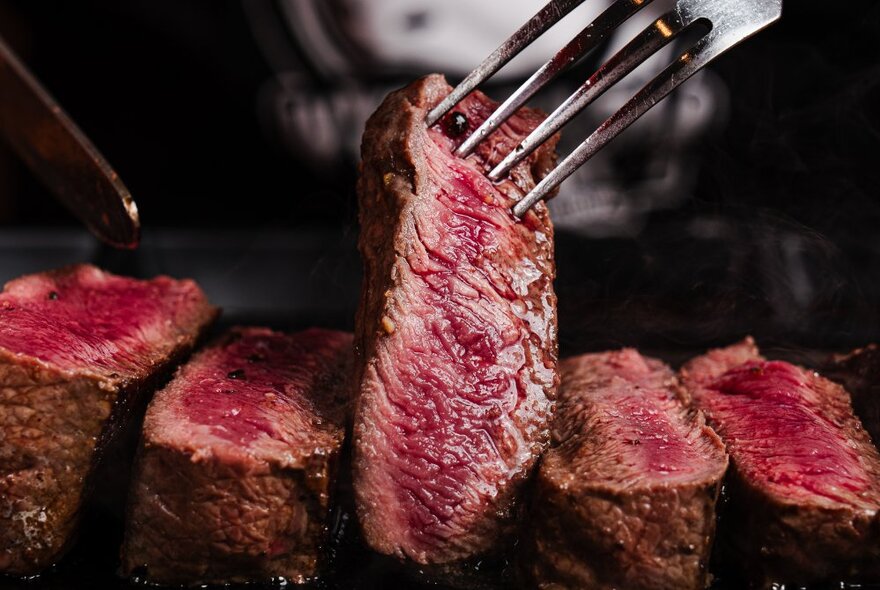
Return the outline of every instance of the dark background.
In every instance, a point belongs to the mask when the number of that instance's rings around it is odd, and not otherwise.
[[[880,294],[880,190],[880,3],[855,0],[844,5],[802,0],[787,2],[783,21],[718,61],[714,69],[731,90],[729,121],[721,131],[703,140],[697,188],[680,208],[653,213],[639,233],[600,240],[560,231],[558,238],[560,317],[564,352],[622,344],[687,348],[723,342],[751,332],[770,345],[830,348],[858,345],[877,337]],[[144,248],[140,254],[116,255],[76,242],[104,264],[139,274],[156,271],[191,274],[206,282],[209,293],[231,310],[232,317],[299,324],[313,317],[342,326],[350,326],[358,282],[353,162],[343,160],[333,169],[319,169],[297,161],[260,125],[256,96],[272,73],[259,50],[238,0],[125,1],[0,0],[0,30],[115,166],[137,200],[146,232]],[[30,230],[75,227],[75,222],[10,155],[0,155],[0,235],[13,251]],[[628,164],[624,157],[619,170],[625,176]]]
[[[272,74],[255,43],[239,1],[184,0],[171,2],[125,1],[71,2],[38,0],[22,2],[0,1],[0,31],[116,168],[138,202],[144,226],[209,227],[336,225],[353,220],[352,169],[344,180],[335,173],[320,176],[285,155],[265,136],[258,122],[256,100],[258,89]],[[65,211],[23,170],[15,191],[2,197],[5,224],[40,225],[73,223]]]
[[[351,328],[359,283],[353,161],[324,170],[295,160],[261,123],[256,96],[273,73],[257,47],[239,0],[0,0],[0,31],[113,164],[137,200],[145,230],[140,251],[116,253],[95,243],[0,143],[0,280],[66,263],[90,260],[116,271],[146,276],[160,272],[195,277],[225,310],[225,323],[252,322],[292,328],[314,323]],[[751,332],[771,355],[806,361],[880,338],[880,54],[880,2],[855,0],[846,3],[788,0],[783,21],[712,66],[731,91],[728,123],[701,143],[697,186],[679,208],[652,213],[641,229],[626,236],[600,239],[566,231],[557,235],[561,352],[635,344],[674,363],[709,345],[722,344]],[[114,576],[121,523],[99,512],[59,571],[32,582],[0,581],[2,587],[17,588],[128,587]],[[338,513],[334,551],[346,555],[336,572],[338,587],[404,587],[396,568],[351,546],[344,513]],[[623,178],[635,165],[636,155],[617,164]]]

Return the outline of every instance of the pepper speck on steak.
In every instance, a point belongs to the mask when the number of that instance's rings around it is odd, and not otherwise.
[[[362,146],[363,161],[358,186],[361,228],[360,244],[365,274],[356,326],[358,397],[354,435],[354,482],[358,514],[365,539],[374,550],[426,564],[449,563],[493,550],[511,523],[510,514],[524,483],[547,444],[558,377],[556,371],[557,346],[552,227],[545,205],[539,204],[520,221],[509,210],[553,163],[554,138],[513,171],[510,178],[495,185],[483,174],[543,120],[535,111],[522,110],[482,143],[473,156],[460,160],[451,152],[497,105],[475,91],[434,127],[425,128],[425,114],[451,90],[441,75],[431,75],[389,96],[368,122]]]
[[[803,584],[875,579],[880,575],[880,455],[852,410],[849,396],[843,388],[806,369],[785,362],[764,360],[751,338],[738,344],[712,351],[689,362],[681,371],[682,380],[700,409],[727,446],[732,465],[728,480],[729,504],[719,527],[719,536],[725,543],[728,562],[762,583]]]
[[[154,583],[182,585],[266,582],[278,577],[299,583],[316,574],[322,545],[325,541],[331,489],[335,481],[337,461],[344,439],[350,396],[351,334],[315,329],[288,335],[261,328],[236,328],[183,366],[169,386],[158,392],[148,408],[132,487],[123,553],[123,571]]]
[[[90,484],[90,475],[108,445],[145,403],[149,392],[193,346],[218,313],[194,282],[161,277],[147,281],[118,277],[85,264],[54,271],[26,276],[8,283],[0,296],[0,571],[15,574],[30,574],[55,563],[71,540]]]
[[[703,415],[687,409],[675,374],[660,361],[646,358],[630,348],[618,351],[583,355],[562,361],[559,405],[553,428],[553,447],[543,456],[531,503],[531,509],[523,535],[527,550],[522,561],[526,576],[536,587],[645,590],[681,590],[705,588],[708,582],[708,562],[715,530],[715,508],[728,460],[720,439],[704,422]]]

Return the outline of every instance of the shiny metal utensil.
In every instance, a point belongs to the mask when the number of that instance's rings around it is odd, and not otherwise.
[[[40,180],[44,182],[57,198],[98,237],[112,246],[123,248],[134,248],[138,245],[140,224],[137,208],[129,192],[116,173],[84,134],[31,74],[4,42],[0,38],[0,132]]]
[[[705,31],[691,46],[602,124],[512,209],[519,218],[537,202],[547,197],[556,187],[604,146],[688,78],[723,53],[782,17],[782,0],[677,0],[675,7],[658,18],[605,63],[487,175],[497,181],[609,88],[660,49],[687,31]],[[653,0],[617,0],[544,65],[492,113],[461,145],[455,154],[465,157],[545,85],[607,39],[614,29]],[[552,0],[473,71],[428,115],[427,124],[433,125],[467,95],[553,25],[585,0]]]

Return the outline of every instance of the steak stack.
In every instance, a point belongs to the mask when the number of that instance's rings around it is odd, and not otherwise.
[[[82,265],[21,278],[8,283],[0,296],[0,571],[16,574],[30,574],[54,563],[71,540],[93,471],[103,451],[146,400],[147,394],[193,346],[218,313],[195,283],[162,277],[143,281],[114,276],[91,266]]]
[[[854,413],[846,390],[812,372],[785,362],[764,360],[751,338],[729,347],[713,351],[688,363],[680,374],[696,405],[706,413],[708,421],[725,442],[732,464],[728,488],[730,499],[718,534],[726,536],[728,559],[739,570],[749,571],[766,583],[805,584],[828,581],[876,579],[880,574],[880,456]]]
[[[338,456],[343,443],[349,396],[348,377],[351,366],[351,336],[345,333],[313,329],[290,336],[258,328],[237,328],[194,357],[154,399],[148,409],[132,487],[123,556],[123,571],[159,584],[192,585],[263,581],[279,578],[300,582],[316,573],[321,545],[325,541],[331,489],[335,480]]]
[[[715,528],[715,507],[728,461],[721,442],[699,414],[686,409],[676,377],[666,365],[630,349],[585,355],[562,361],[559,405],[553,428],[553,447],[545,454],[539,470],[528,523],[523,532],[527,549],[525,574],[534,587],[609,589],[701,589],[707,586],[708,564]]]
[[[483,174],[542,121],[540,114],[523,109],[482,143],[475,154],[462,160],[452,152],[497,106],[481,93],[473,93],[433,128],[425,128],[426,113],[451,90],[443,78],[434,74],[390,95],[367,123],[362,149],[363,159],[358,188],[361,226],[360,246],[365,274],[356,326],[357,376],[360,387],[354,430],[354,480],[358,513],[366,541],[375,550],[424,563],[444,563],[471,557],[497,546],[523,484],[547,443],[557,381],[556,301],[554,293],[553,232],[546,207],[540,203],[520,221],[509,210],[553,163],[555,138],[516,168],[508,179],[494,185]]]

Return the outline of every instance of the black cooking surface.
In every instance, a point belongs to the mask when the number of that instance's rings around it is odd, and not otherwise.
[[[333,515],[333,538],[331,548],[331,560],[322,579],[302,586],[283,582],[268,584],[228,585],[222,588],[249,590],[272,590],[292,587],[307,590],[378,590],[382,589],[421,590],[499,590],[517,587],[513,565],[517,562],[514,556],[482,560],[469,565],[456,572],[433,572],[413,566],[404,566],[392,559],[370,553],[360,542],[352,513],[344,509],[338,509]],[[0,579],[0,590],[59,590],[84,589],[135,590],[150,586],[134,581],[125,580],[118,576],[118,551],[121,541],[121,522],[104,514],[92,514],[72,553],[54,570],[29,580]],[[748,586],[733,573],[718,572],[710,590],[740,590]],[[810,586],[807,590],[877,590],[880,584],[837,583]],[[778,586],[775,590],[801,590],[802,586]]]
[[[287,587],[302,588],[306,590],[376,590],[390,588],[416,590],[499,590],[524,587],[518,584],[515,565],[522,558],[517,554],[515,545],[505,554],[478,560],[452,570],[403,564],[393,559],[370,552],[360,539],[347,482],[343,480],[339,499],[329,520],[330,536],[326,562],[319,579],[301,586],[283,581],[267,584],[226,585],[221,588],[248,590],[274,590]],[[30,579],[0,578],[0,590],[66,590],[76,588],[119,590],[134,590],[152,586],[135,579],[124,579],[119,574],[118,552],[122,541],[123,523],[118,507],[109,507],[99,501],[91,504],[87,510],[81,532],[71,552],[52,570]],[[749,586],[741,577],[742,571],[713,567],[714,580],[709,590],[740,590]],[[833,590],[880,589],[880,584],[864,584],[841,582],[809,586],[776,586],[773,590]],[[349,472],[343,464],[341,473]]]
[[[140,251],[123,253],[105,249],[81,230],[26,230],[0,236],[0,282],[24,274],[75,262],[91,261],[117,272],[147,277],[162,273],[196,278],[211,300],[225,309],[217,331],[236,324],[260,324],[291,330],[317,324],[351,330],[358,295],[360,264],[352,232],[214,231],[147,231]],[[558,245],[559,270],[560,328],[563,355],[624,345],[639,345],[644,353],[659,357],[676,367],[708,346],[729,341],[755,332],[766,355],[816,367],[833,350],[845,350],[864,343],[870,331],[834,332],[833,327],[850,316],[829,306],[801,331],[783,332],[771,306],[752,313],[727,313],[723,310],[749,309],[750,291],[731,278],[715,288],[725,296],[704,302],[695,294],[687,295],[690,305],[676,305],[676,277],[657,277],[650,272],[652,257],[677,257],[685,246],[674,240],[623,247],[619,244],[608,244],[604,265],[584,265],[581,250],[586,244],[570,236],[561,236]],[[345,480],[331,521],[332,539],[325,576],[306,588],[329,590],[364,590],[376,588],[468,588],[492,590],[515,586],[515,548],[508,554],[474,563],[456,572],[439,572],[404,565],[366,550],[360,540]],[[98,485],[118,492],[99,494],[86,510],[81,532],[69,555],[53,570],[30,580],[0,579],[0,590],[50,590],[76,588],[128,589],[141,586],[118,577],[117,570],[123,525],[119,483],[111,475],[124,468],[127,456],[112,458]],[[640,295],[641,284],[662,280],[670,292],[659,301]],[[730,572],[716,571],[715,590],[731,590],[744,587]],[[706,260],[729,255],[731,243],[719,243],[700,254]],[[607,289],[626,290],[630,295],[609,307]],[[743,262],[739,272],[759,275],[757,259]],[[880,588],[876,586],[833,584],[826,588]],[[604,274],[609,278],[601,283],[584,277]]]

